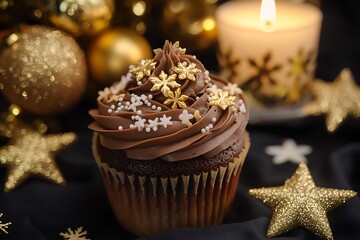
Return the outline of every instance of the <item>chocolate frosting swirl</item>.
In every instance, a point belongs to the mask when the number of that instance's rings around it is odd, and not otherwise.
[[[153,50],[156,54],[153,59],[141,61],[138,66],[130,66],[128,75],[122,77],[121,81],[99,92],[98,103],[98,108],[88,111],[95,121],[88,126],[99,134],[101,143],[106,148],[124,150],[129,158],[141,160],[149,160],[159,158],[168,161],[176,161],[190,159],[202,155],[207,158],[214,156],[231,145],[242,136],[249,117],[242,92],[236,85],[226,82],[217,76],[209,74],[201,62],[191,55],[185,54],[185,49],[180,48],[177,42],[172,44],[166,40],[163,49]]]

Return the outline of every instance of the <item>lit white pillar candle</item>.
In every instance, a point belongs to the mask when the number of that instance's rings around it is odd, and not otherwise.
[[[233,1],[222,4],[216,11],[216,18],[218,29],[219,51],[219,60],[223,73],[232,81],[237,83],[263,103],[294,103],[300,99],[306,86],[313,77],[316,61],[322,17],[321,11],[316,7],[309,4],[298,4],[282,2],[276,2],[276,13],[274,0],[263,0],[262,5],[260,1]]]

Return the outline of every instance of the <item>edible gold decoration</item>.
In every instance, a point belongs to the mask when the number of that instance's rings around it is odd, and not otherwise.
[[[69,231],[62,233],[60,233],[60,237],[61,235],[64,239],[65,240],[91,240],[87,238],[86,237],[87,231],[83,231],[83,227],[79,227],[74,231],[70,228],[66,229]]]
[[[12,136],[9,143],[7,145],[0,148],[0,165],[4,165],[8,167],[8,176],[6,181],[4,190],[9,192],[29,178],[34,175],[39,176],[59,184],[64,184],[65,181],[56,164],[53,156],[62,149],[72,143],[76,137],[74,133],[54,134],[44,135],[32,130],[32,128],[22,123],[14,123],[12,130]]]
[[[172,44],[173,49],[174,47],[174,52],[179,55],[181,54],[185,54],[186,52],[186,48],[182,48],[180,47],[180,43],[181,42],[177,41],[176,42]],[[156,48],[158,49],[154,49],[153,51],[156,55],[157,54],[163,51],[163,49],[161,48]]]
[[[151,59],[144,59],[140,61],[140,63],[133,68],[128,71],[136,75],[136,79],[137,81],[141,80],[144,76],[150,76],[153,69],[155,69],[156,63]]]
[[[209,103],[210,106],[217,106],[221,108],[222,110],[226,110],[228,107],[236,105],[235,104],[235,102],[234,102],[236,98],[235,96],[229,96],[229,92],[227,91],[218,91],[216,95],[210,96]]]
[[[290,179],[286,180],[284,185],[279,187],[260,188],[256,189],[250,189],[249,193],[254,197],[273,209],[273,215],[267,233],[267,237],[275,237],[298,226],[304,227],[312,231],[319,236],[326,239],[333,239],[331,229],[326,214],[330,210],[337,207],[356,195],[356,192],[349,190],[343,190],[317,187],[314,182],[312,177],[306,164],[301,163],[294,174]]]
[[[187,66],[184,64],[180,62],[179,62],[177,66],[178,67],[173,67],[172,70],[178,74],[178,78],[181,80],[183,80],[188,79],[192,81],[196,81],[196,79],[195,75],[201,72],[200,70],[196,68],[196,64],[194,63],[192,63]]]
[[[162,94],[167,97],[169,97],[171,92],[170,88],[179,88],[181,85],[178,83],[176,81],[177,74],[173,74],[169,76],[163,71],[162,70],[158,78],[153,76],[149,78],[149,82],[150,81],[154,84],[150,91],[156,91],[161,90]]]
[[[326,127],[329,132],[334,132],[339,126],[348,116],[352,116],[358,118],[360,117],[360,87],[355,82],[350,70],[346,68],[344,68],[337,77],[333,83],[329,83],[319,80],[314,81],[310,86],[310,90],[315,97],[315,99],[304,107],[304,111],[305,115],[315,115],[326,114]]]
[[[175,96],[174,93],[171,91],[169,91],[167,96],[165,96],[169,99],[166,99],[164,103],[165,105],[169,105],[172,104],[171,107],[173,109],[177,109],[179,105],[180,108],[186,108],[187,106],[185,102],[188,98],[188,96],[186,95],[181,95],[181,89],[179,88],[178,87],[175,91]]]
[[[272,65],[271,60],[272,56],[269,51],[263,58],[261,63],[257,63],[254,59],[248,59],[248,62],[250,65],[255,70],[255,74],[244,82],[241,87],[243,87],[251,91],[257,96],[272,99],[280,99],[285,97],[287,93],[286,89],[280,86],[276,79],[273,78],[272,74],[277,71],[279,71],[283,66],[279,64]]]
[[[13,224],[10,222],[4,223],[0,220],[0,230],[6,234],[8,234],[8,231],[7,230],[9,226],[9,225]],[[0,213],[0,218],[3,216],[3,213]]]

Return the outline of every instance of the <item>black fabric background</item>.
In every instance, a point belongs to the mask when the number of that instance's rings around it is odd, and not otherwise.
[[[285,122],[273,125],[259,126],[249,126],[252,145],[240,177],[235,200],[222,225],[198,229],[181,229],[156,236],[150,236],[139,239],[145,240],[166,239],[202,239],[207,240],[266,239],[265,234],[272,211],[246,193],[251,188],[282,185],[294,172],[297,166],[290,163],[275,166],[264,152],[264,148],[269,145],[280,145],[285,138],[293,138],[297,143],[311,145],[314,150],[308,157],[308,165],[317,186],[356,190],[360,193],[360,120],[348,120],[335,134],[329,134],[325,131],[324,118],[320,117]],[[138,238],[123,230],[117,223],[109,206],[99,173],[90,151],[91,133],[86,126],[92,121],[86,112],[95,105],[95,97],[87,96],[77,108],[64,115],[59,117],[63,131],[75,131],[78,135],[78,141],[60,153],[56,158],[59,166],[67,181],[67,186],[60,186],[34,178],[9,194],[0,190],[0,212],[5,213],[0,220],[13,223],[9,228],[9,235],[0,234],[0,239],[15,240],[48,240],[63,239],[58,235],[69,227],[74,229],[82,225],[88,233],[87,237],[94,240],[134,239]],[[322,4],[324,19],[321,38],[317,76],[331,82],[343,67],[350,67],[359,85],[360,82],[360,2],[355,0],[324,0]],[[356,196],[345,204],[329,212],[328,217],[335,239],[360,239],[360,197]],[[315,235],[303,228],[297,228],[275,239],[318,239]],[[206,59],[216,72],[216,61],[213,52],[198,55],[199,60]],[[0,168],[0,182],[2,186],[6,176],[6,168]],[[8,104],[1,98],[0,110],[5,111]],[[153,47],[159,47],[163,43],[153,41]]]

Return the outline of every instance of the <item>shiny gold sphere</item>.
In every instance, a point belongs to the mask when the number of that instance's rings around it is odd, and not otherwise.
[[[132,30],[121,28],[114,28],[100,35],[91,45],[88,54],[88,58],[89,68],[93,78],[104,86],[115,81],[120,80],[121,76],[127,72],[130,65],[136,64],[139,60],[144,59],[152,58],[152,50],[146,39]]]
[[[114,0],[61,0],[55,1],[31,0],[27,0],[25,4],[30,7],[32,16],[46,22],[50,22],[58,28],[67,32],[75,36],[79,36],[84,34],[90,36],[96,35],[108,27],[112,18],[114,9]]]
[[[73,38],[61,31],[42,26],[22,26],[19,33],[13,33],[8,37],[6,43],[9,45],[0,52],[0,88],[7,99],[27,111],[39,115],[52,115],[61,113],[67,110],[78,102],[81,98],[86,86],[87,76],[86,62],[82,51]]]
[[[216,28],[216,23],[214,17],[216,6],[216,0],[166,0],[163,13],[161,17],[162,28],[166,38],[172,41],[177,41],[181,42],[182,46],[186,48],[190,51],[206,49],[215,43],[217,35]]]

